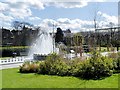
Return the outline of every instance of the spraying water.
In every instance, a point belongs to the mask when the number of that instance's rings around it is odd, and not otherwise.
[[[39,30],[38,37],[37,38],[33,43],[29,52],[28,57],[32,59],[33,59],[33,55],[36,54],[43,55],[47,55],[53,52],[53,48],[54,42],[52,36],[52,35],[48,34],[50,33],[45,30],[45,29],[41,28],[43,29]]]

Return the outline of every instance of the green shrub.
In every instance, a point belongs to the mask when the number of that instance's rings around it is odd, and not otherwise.
[[[114,68],[113,72],[116,73],[120,73],[120,52],[118,53],[116,53],[112,52],[114,53],[109,53],[108,57],[113,59],[113,70]]]
[[[61,58],[57,55],[53,54],[49,56],[48,57],[45,61],[40,64],[39,73],[42,74],[57,75],[63,76],[66,75],[72,76],[81,77],[85,79],[100,79],[100,78],[112,75],[113,71],[113,64],[112,59],[111,59],[107,57],[101,56],[98,52],[94,52],[93,51],[92,56],[90,59],[81,61],[82,60],[65,60]]]
[[[34,73],[38,72],[39,66],[40,65],[34,62],[26,62],[21,66],[20,67],[19,71],[22,73]]]
[[[83,62],[85,62],[87,60],[83,61],[79,58],[76,59],[72,60],[67,60],[68,69],[66,70],[68,70],[67,73],[68,76],[72,76],[79,77],[80,75],[79,76],[80,72],[80,68],[83,66]],[[68,62],[69,62],[69,63],[68,64]]]
[[[45,61],[40,64],[39,72],[37,73],[44,74],[54,75],[58,75],[62,76],[67,75],[68,67],[66,63],[64,62],[62,58],[59,58],[61,57],[55,54],[51,54],[51,55],[47,57]]]
[[[113,71],[113,68],[112,59],[111,59],[107,57],[101,56],[99,53],[95,52],[91,55],[93,56],[88,60],[81,63],[83,64],[79,64],[82,66],[79,68],[79,74],[77,74],[81,76],[80,77],[87,79],[100,79],[100,78],[112,75]]]
[[[73,60],[71,61],[70,59],[68,64],[67,62],[68,67],[69,66],[67,75],[72,76],[76,76],[76,77],[80,76],[79,73],[79,69],[81,68],[84,61],[81,61],[80,58],[78,58]],[[67,59],[67,61],[68,61],[68,60]]]
[[[113,61],[114,73],[120,73],[120,53],[117,53],[117,57],[112,59],[114,60]]]
[[[49,74],[50,69],[52,66],[54,62],[55,61],[57,61],[55,60],[59,58],[60,57],[55,54],[52,54],[48,56],[47,57],[44,62],[41,63],[39,68],[39,72],[37,73],[45,74]]]
[[[54,54],[50,54],[52,55],[48,56],[46,60],[40,64],[39,72],[37,73],[44,74],[54,75],[65,76],[78,76],[79,68],[80,67],[82,66],[78,65],[79,62],[81,62],[79,59],[75,60],[67,60],[62,58],[58,55]]]
[[[114,58],[112,59],[118,58],[118,54],[113,52],[114,53],[109,53],[108,56],[110,58]]]
[[[58,75],[63,76],[67,75],[68,67],[66,63],[64,61],[60,60],[56,60],[50,68],[49,74],[52,75]]]
[[[63,76],[73,76],[80,77],[86,79],[100,79],[100,78],[112,75],[113,71],[113,62],[112,58],[102,56],[97,52],[93,52],[92,55],[92,57],[87,60],[82,60],[78,59],[72,60],[66,60],[62,58],[58,55],[54,54],[49,55],[46,59],[46,60],[38,64],[39,63],[33,63],[27,62],[20,67],[20,72],[28,72],[26,73],[32,72],[36,72],[40,74],[56,75]]]

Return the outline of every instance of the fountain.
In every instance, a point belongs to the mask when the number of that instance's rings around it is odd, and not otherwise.
[[[45,59],[45,57],[49,54],[54,52],[56,50],[52,50],[56,48],[55,47],[54,41],[52,37],[53,36],[48,33],[50,32],[48,32],[43,28],[42,27],[39,31],[37,38],[33,43],[29,52],[28,57],[33,60],[33,59],[36,60],[40,60]]]

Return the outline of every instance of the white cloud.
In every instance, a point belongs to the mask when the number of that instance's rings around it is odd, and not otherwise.
[[[15,18],[19,18],[24,19],[25,17],[32,16],[32,13],[31,8],[41,9],[39,10],[44,9],[44,4],[39,0],[29,0],[29,3],[28,0],[21,0],[23,1],[17,0],[5,0],[4,2],[0,2],[0,12],[2,9],[2,13],[7,13],[5,14],[10,15]]]
[[[109,0],[107,0],[86,0],[89,2],[105,2]]]
[[[0,19],[2,24],[3,22],[5,27],[5,23],[9,23],[9,25],[12,21],[13,20],[19,19],[18,20],[20,19],[25,20],[23,19],[28,18],[29,20],[29,18],[34,21],[35,20],[39,19],[40,21],[40,18],[32,15],[32,13],[31,8],[44,9],[44,7],[43,3],[40,2],[40,0],[29,0],[29,3],[28,0],[22,0],[24,1],[16,0],[5,0],[1,2],[0,3]],[[2,26],[1,24],[0,26]]]
[[[63,29],[63,30],[70,29],[73,31],[71,32],[81,31],[85,31],[94,30],[94,21],[90,20],[92,21],[87,20],[75,19],[64,18],[60,18],[56,20],[50,19],[46,19],[42,20],[42,22],[38,25],[42,26],[47,27],[49,31],[50,29],[52,32],[53,27],[53,23],[54,23],[56,27],[55,28],[59,27]],[[101,12],[98,13],[103,15],[100,17],[102,17],[100,21],[97,21],[97,24],[100,26],[98,28],[110,27],[110,22],[114,23],[114,25],[117,25],[117,20],[116,22],[117,18],[116,16],[111,16]]]
[[[14,6],[15,4],[16,8],[20,5],[28,6],[29,7],[33,6],[35,8],[40,9],[44,9],[44,4],[40,1],[42,0],[21,0],[23,1],[19,0],[4,0],[4,3],[10,3],[8,4]],[[18,6],[17,7],[17,5],[18,5]]]
[[[45,4],[47,5],[45,6],[54,6],[60,8],[80,8],[86,6],[87,6],[87,2],[49,2]]]
[[[116,16],[112,16],[107,14],[100,11],[99,10],[97,14],[100,15],[100,19],[101,19],[99,23],[100,28],[101,27],[108,26],[111,24],[109,23],[113,23],[115,27],[116,26],[118,25],[118,17]]]
[[[58,24],[55,20],[51,19],[45,19],[41,21],[40,26],[44,27],[48,27],[49,28],[53,27],[53,24],[58,25]]]
[[[67,18],[61,18],[57,19],[58,23],[63,24],[70,24],[71,22],[71,20]]]
[[[41,20],[43,21],[39,24],[40,25],[38,26],[45,27],[50,31],[54,30],[53,29],[53,23],[55,27],[54,28],[60,27],[60,28],[64,30],[69,29],[73,30],[71,31],[74,32],[78,31],[87,30],[88,28],[92,28],[93,26],[93,21],[90,21],[78,19],[72,19],[64,18],[60,18],[56,20],[51,19],[47,19]],[[91,27],[88,27],[89,26]]]
[[[22,0],[26,2],[29,4],[29,5],[34,7],[38,9],[44,9],[44,4],[39,0],[31,0],[28,2],[28,0]]]
[[[35,16],[36,17],[29,17],[29,20],[33,21],[36,20],[42,20],[40,18]]]
[[[93,25],[93,21],[90,21],[78,19],[71,19],[73,20],[66,18],[59,18],[61,19],[57,19],[58,23],[60,23],[62,25],[68,26],[67,25],[72,28],[79,27],[80,28],[88,26],[92,26]]]
[[[88,2],[106,2],[107,0],[75,0],[73,1],[73,0],[45,0],[45,1],[42,0],[46,6],[54,6],[59,8],[81,8],[84,7],[88,5]],[[47,1],[45,2],[45,1]],[[48,2],[46,3],[46,2]]]
[[[13,19],[13,17],[4,15],[3,13],[0,13],[0,20],[6,22],[4,21],[11,22]]]
[[[13,8],[11,5],[11,9],[10,12],[13,13],[17,13],[24,17],[27,16],[31,16],[32,14],[31,10],[30,10],[29,6],[25,5],[26,4],[21,3],[21,6],[19,3],[19,9],[18,7],[16,8],[17,7]]]
[[[25,5],[22,3],[17,4],[19,3],[13,3],[5,2],[7,3],[2,3],[2,5],[6,5],[6,7],[4,7],[4,10],[3,8],[1,13],[3,13],[7,15],[8,16],[10,16],[16,18],[20,18],[24,19],[24,17],[31,16],[32,14],[31,10]]]
[[[11,8],[9,12],[8,11],[9,15],[10,15],[14,17],[15,18],[19,18],[24,19],[24,17],[31,16],[32,14],[31,10],[29,9],[19,9]]]
[[[2,20],[1,22],[0,20],[0,28],[3,27],[9,29],[11,29],[11,22]]]
[[[4,11],[7,7],[8,9],[8,5],[4,3],[1,3],[0,1],[0,11]]]
[[[14,19],[23,19],[23,21],[26,17],[30,20],[33,21],[37,20],[41,20],[40,18],[32,15],[33,11],[32,13],[31,8],[39,9],[39,10],[43,9],[48,6],[52,6],[60,8],[81,8],[87,6],[88,2],[104,2],[108,0],[79,0],[72,2],[74,1],[69,2],[65,1],[61,2],[63,1],[59,1],[51,0],[54,2],[47,2],[43,1],[43,2],[40,0],[21,0],[23,1],[17,0],[5,0],[2,2],[0,2],[0,20],[4,20],[4,21],[6,24],[6,26],[8,22],[9,23]],[[66,29],[70,28],[72,30],[77,31],[84,30],[88,30],[89,28],[92,29],[94,23],[92,22],[94,21],[90,21],[78,19],[77,19],[60,18],[56,20],[50,19],[44,19],[40,24],[40,26],[46,27],[51,29],[52,30],[53,23],[62,28],[62,29]],[[105,13],[99,11],[98,14],[99,16],[101,13],[102,20],[100,20],[99,25],[101,27],[108,25],[110,21],[116,25],[118,24],[118,20],[116,16],[111,16]]]
[[[11,23],[14,18],[10,16],[5,15],[2,13],[0,13],[0,27],[4,27],[10,29],[11,29]]]
[[[118,24],[118,18],[115,16],[111,16],[104,13],[102,14],[104,15],[102,15],[105,19],[107,22],[111,22],[115,24],[115,25]]]

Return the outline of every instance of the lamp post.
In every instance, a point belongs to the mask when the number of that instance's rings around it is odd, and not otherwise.
[[[54,21],[53,23],[53,37],[52,35],[53,39],[53,54],[54,52],[54,40],[55,42],[54,37]]]
[[[54,29],[57,25],[54,24],[54,21],[53,24],[53,37],[52,35],[53,39],[53,54],[55,51],[55,40]]]

